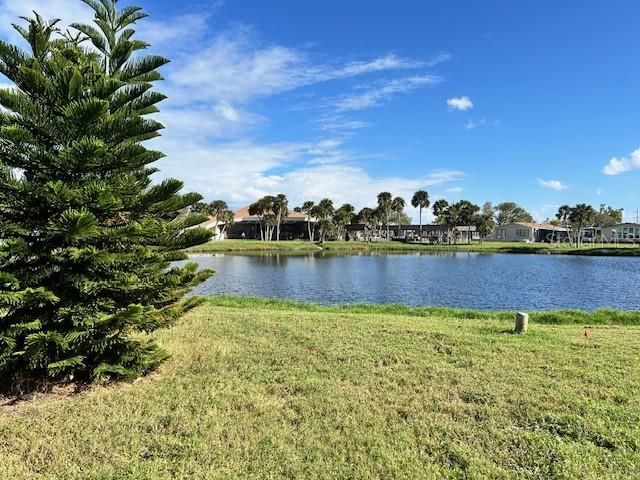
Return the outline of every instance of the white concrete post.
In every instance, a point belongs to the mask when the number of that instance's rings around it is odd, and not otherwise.
[[[515,327],[515,333],[523,333],[527,332],[528,328],[528,324],[529,316],[527,313],[519,312],[516,314]]]

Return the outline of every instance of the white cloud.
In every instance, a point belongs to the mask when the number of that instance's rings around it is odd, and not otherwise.
[[[466,111],[473,108],[473,104],[469,97],[465,96],[461,97],[454,97],[449,99],[448,98],[446,102],[450,109],[453,110]]]
[[[186,89],[191,93],[195,90],[200,90],[200,96],[210,99],[245,102],[255,98],[273,95],[301,87],[332,80],[346,79],[370,73],[397,70],[421,68],[427,66],[428,62],[403,58],[390,54],[368,60],[356,61],[341,64],[337,63],[317,64],[306,51],[277,45],[265,45],[260,42],[253,31],[244,25],[219,34],[196,55],[184,56],[171,71],[167,78],[177,86]]]
[[[446,52],[440,52],[434,56],[426,62],[425,61],[425,66],[430,67],[432,67],[444,62],[449,61],[452,57],[450,53]]]
[[[200,192],[208,199],[223,198],[236,207],[243,206],[266,194],[285,193],[293,206],[307,199],[318,200],[325,197],[333,198],[336,203],[350,202],[359,208],[375,204],[377,194],[381,191],[390,191],[409,200],[414,191],[432,186],[446,185],[464,178],[464,172],[453,170],[437,170],[413,177],[374,177],[362,166],[350,163],[358,156],[344,148],[343,140],[329,138],[309,143],[283,143],[261,144],[243,141],[220,144],[211,144],[205,141],[183,143],[160,137],[153,146],[166,152],[169,156],[158,163],[162,170],[158,177],[163,178],[168,176],[185,179],[186,190]]]
[[[450,188],[449,188],[445,191],[448,193],[459,193],[463,192],[463,188],[458,186]]]
[[[629,154],[631,155],[620,158],[613,157],[609,160],[608,164],[604,167],[603,172],[606,175],[613,176],[633,170],[640,169],[640,148]]]
[[[359,120],[350,119],[342,115],[336,114],[328,114],[322,116],[316,120],[316,124],[322,131],[337,131],[342,132],[343,135],[348,134],[354,131],[370,126],[371,125],[367,122]]]
[[[201,14],[190,14],[178,16],[165,20],[146,19],[140,22],[136,29],[140,38],[149,43],[153,47],[160,47],[169,46],[176,47],[183,43],[186,49],[191,45],[183,40],[203,35],[206,32],[208,20],[215,11],[215,8]]]
[[[541,187],[558,191],[565,190],[569,187],[568,186],[562,182],[558,180],[545,180],[538,178],[538,183]]]
[[[357,206],[374,205],[378,192],[388,190],[409,200],[415,190],[432,186],[445,186],[464,177],[464,173],[454,170],[438,170],[414,176],[381,177],[372,175],[360,160],[378,155],[370,152],[352,152],[344,143],[354,131],[368,126],[367,122],[341,114],[385,104],[398,94],[435,84],[442,79],[425,73],[425,69],[451,59],[449,54],[441,53],[429,59],[411,59],[389,53],[366,59],[322,59],[306,47],[292,47],[262,42],[249,27],[238,26],[207,38],[207,21],[212,17],[210,12],[164,20],[149,19],[141,22],[138,30],[140,38],[152,43],[158,53],[167,54],[174,61],[162,70],[167,80],[157,87],[170,96],[155,117],[166,125],[163,136],[150,142],[149,146],[165,152],[168,156],[157,163],[161,171],[155,178],[177,177],[185,181],[186,190],[202,192],[207,199],[225,198],[234,206],[244,205],[265,194],[282,192],[290,197],[292,205],[300,204],[304,199],[334,198],[336,203],[349,202]],[[270,120],[251,111],[251,101],[330,81],[344,81],[366,76],[365,86],[324,102],[316,125],[330,136],[310,141],[300,140],[260,143],[246,134]],[[92,12],[78,0],[0,0],[0,20],[6,25],[35,8],[46,17],[62,17],[65,22],[91,20]],[[383,73],[407,71],[404,77],[383,81],[373,81]]]
[[[34,10],[47,19],[60,18],[62,21],[59,26],[66,27],[69,23],[78,22],[89,22],[93,17],[92,11],[82,2],[75,0],[0,0],[0,24],[2,28],[0,36],[14,42],[25,42],[22,38],[10,25],[13,23],[22,23],[20,16],[32,17]]]
[[[394,95],[411,91],[422,87],[435,85],[443,80],[439,77],[430,75],[420,75],[395,79],[387,81],[379,82],[368,87],[360,87],[365,91],[361,93],[347,94],[331,101],[330,102],[337,112],[356,111],[378,106],[390,100]]]

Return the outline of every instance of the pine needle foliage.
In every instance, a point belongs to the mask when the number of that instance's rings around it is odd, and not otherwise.
[[[27,43],[25,49],[0,41],[0,70],[15,86],[0,89],[0,316],[0,388],[10,388],[25,379],[94,379],[133,378],[150,370],[166,357],[158,345],[142,340],[138,332],[152,331],[177,317],[191,302],[182,300],[187,290],[212,274],[191,263],[179,268],[169,264],[177,250],[207,242],[211,233],[196,227],[204,217],[190,213],[190,207],[202,198],[197,194],[181,194],[182,182],[172,179],[153,184],[150,176],[157,171],[152,165],[164,155],[144,146],[144,141],[158,136],[162,126],[150,116],[164,96],[152,90],[153,82],[162,79],[157,69],[168,62],[163,57],[142,55],[147,43],[134,39],[134,23],[146,16],[137,6],[119,9],[116,0],[82,0],[95,11],[94,25],[74,24],[63,33],[57,20],[48,21],[36,14],[15,27]]]

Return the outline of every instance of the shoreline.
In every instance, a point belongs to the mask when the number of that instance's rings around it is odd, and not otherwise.
[[[321,243],[313,243],[306,241],[281,241],[226,240],[217,242],[212,242],[188,249],[185,253],[246,253],[250,254],[261,253],[308,253],[327,252],[331,253],[388,252],[407,252],[442,253],[458,252],[518,254],[566,255],[585,256],[609,256],[640,257],[640,247],[635,245],[621,245],[585,246],[578,248],[566,245],[519,243],[515,242],[487,242],[479,244],[430,245],[426,244],[413,244],[396,241],[367,242],[353,241],[333,241]]]
[[[203,303],[216,307],[250,309],[258,311],[294,311],[320,313],[375,315],[390,315],[425,318],[440,318],[464,320],[480,320],[513,321],[517,310],[485,310],[438,306],[414,306],[403,304],[369,303],[358,303],[327,305],[309,301],[302,301],[269,297],[230,295],[202,295]],[[601,308],[593,311],[577,309],[524,310],[530,315],[530,322],[535,324],[558,325],[581,325],[640,326],[640,311]]]

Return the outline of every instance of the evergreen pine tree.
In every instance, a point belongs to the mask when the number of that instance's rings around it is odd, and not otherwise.
[[[0,316],[0,386],[15,385],[23,379],[83,377],[89,379],[130,378],[145,373],[167,356],[156,344],[135,333],[151,331],[175,318],[194,301],[182,301],[185,292],[211,274],[191,263],[179,268],[169,264],[180,249],[208,241],[211,233],[196,226],[204,216],[190,213],[190,207],[202,198],[197,194],[180,194],[183,184],[174,178],[153,185],[150,176],[158,170],[151,166],[164,154],[144,147],[144,142],[157,136],[162,125],[150,117],[165,97],[152,89],[153,82],[162,79],[157,69],[168,62],[165,58],[140,54],[149,45],[134,38],[134,23],[146,16],[138,7],[117,8],[116,0],[82,0],[95,11],[94,25],[72,24],[75,34],[58,30],[59,20],[45,21],[37,14],[24,25],[13,25],[28,43],[28,50],[0,41],[0,72],[16,86],[0,89]]]

